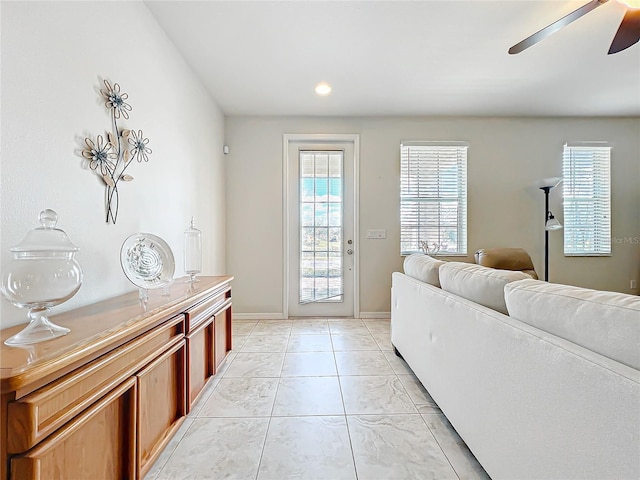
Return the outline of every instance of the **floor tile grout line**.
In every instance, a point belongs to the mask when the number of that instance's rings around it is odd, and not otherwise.
[[[355,476],[355,480],[358,480],[358,471],[356,463],[355,454],[353,448],[353,443],[350,430],[347,416],[347,412],[342,385],[342,383],[338,369],[335,348],[333,351],[334,361],[336,365],[336,369],[339,389],[344,413],[345,423],[347,431],[347,435],[349,440],[349,445],[351,450],[351,454]],[[332,345],[333,347],[333,337],[331,337]]]
[[[256,418],[260,419],[279,418],[296,418],[319,417],[339,417],[346,416],[347,418],[352,417],[374,417],[383,416],[388,417],[411,416],[415,417],[429,415],[443,415],[435,412],[431,413],[407,412],[384,412],[373,413],[369,412],[349,413],[339,412],[341,413],[306,413],[284,414],[276,414],[272,415],[266,414],[262,415],[258,414],[246,415],[239,414],[229,415],[205,415],[198,417],[191,417],[190,420],[215,419],[249,419]]]
[[[262,444],[262,447],[256,471],[255,480],[258,480],[260,469],[264,455],[265,447],[266,447],[266,443],[269,432],[271,421],[273,417],[270,416],[267,423],[267,426]],[[274,399],[274,404],[275,402],[275,397]]]
[[[279,374],[273,399],[273,402],[263,441],[260,457],[256,471],[255,480],[257,480],[259,476],[260,468],[261,467],[267,440],[275,407],[278,392],[280,387],[280,383],[283,377],[282,376],[284,366],[284,362],[286,357],[286,352],[285,350],[280,367],[280,374]],[[289,330],[287,341],[287,346],[290,339],[291,334],[291,330]]]
[[[353,447],[353,443],[349,426],[349,422],[346,414],[346,412],[344,416],[345,418],[345,423],[347,431],[347,434],[351,451],[351,455],[353,462],[353,466],[355,475],[355,479],[358,480],[359,476]]]
[[[460,480],[460,476],[457,471],[453,464],[444,450],[438,438],[424,418],[423,414],[420,414],[420,415],[428,430],[438,445],[438,446],[446,459],[457,478]]]

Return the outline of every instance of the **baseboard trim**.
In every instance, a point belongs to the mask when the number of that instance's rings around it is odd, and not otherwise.
[[[287,318],[281,313],[238,313],[234,311],[233,314],[233,319],[238,320],[286,320]],[[391,312],[360,312],[360,316],[357,318],[366,319],[389,319],[391,316]]]
[[[391,316],[391,312],[360,312],[360,318],[363,319],[389,319]]]
[[[233,310],[233,319],[236,320],[281,320],[286,319],[282,313],[238,313]]]

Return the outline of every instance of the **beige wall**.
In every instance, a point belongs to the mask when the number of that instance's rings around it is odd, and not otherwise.
[[[80,248],[77,257],[84,271],[84,282],[78,294],[70,301],[53,310],[58,312],[134,289],[123,274],[119,260],[120,247],[127,236],[140,231],[158,234],[170,244],[176,259],[176,276],[183,274],[183,232],[193,214],[204,237],[204,271],[210,274],[225,273],[225,188],[222,150],[224,119],[219,109],[142,2],[1,2],[2,51],[1,204],[1,272],[6,271],[10,247],[21,241],[27,231],[37,226],[38,212],[50,207],[59,213],[59,225]],[[132,183],[121,185],[119,217],[115,226],[104,222],[104,188],[96,176],[82,167],[78,151],[85,136],[103,134],[110,129],[110,118],[99,95],[100,76],[119,83],[133,108],[129,119],[118,123],[122,127],[142,129],[153,151],[148,163],[133,163],[128,172],[136,178]],[[26,321],[26,312],[10,305],[2,299],[2,328]]]
[[[566,141],[609,141],[612,145],[612,194],[613,256],[601,258],[563,257],[563,232],[550,232],[550,281],[631,293],[629,280],[640,278],[640,119],[510,118],[334,118],[226,117],[225,140],[232,150],[227,157],[227,267],[236,278],[234,285],[235,313],[276,316],[282,312],[283,259],[282,249],[282,135],[286,133],[360,133],[360,310],[365,314],[390,311],[390,289],[391,273],[402,268],[402,258],[399,254],[399,145],[402,140],[462,140],[470,142],[468,157],[468,262],[476,249],[505,246],[523,247],[531,254],[538,272],[543,274],[544,236],[544,195],[535,185],[540,178],[561,175],[562,148]],[[551,209],[562,222],[561,188],[551,193]],[[387,240],[366,240],[366,229],[387,229]]]

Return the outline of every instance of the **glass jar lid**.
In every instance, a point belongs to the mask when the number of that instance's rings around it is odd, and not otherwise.
[[[13,252],[24,252],[37,251],[42,252],[46,251],[59,252],[75,252],[79,250],[68,238],[67,234],[61,229],[55,228],[58,218],[57,213],[49,208],[41,212],[39,216],[40,226],[29,231],[21,242],[9,250]]]

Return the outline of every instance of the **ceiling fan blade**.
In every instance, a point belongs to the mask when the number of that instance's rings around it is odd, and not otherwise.
[[[515,54],[519,53],[542,40],[581,17],[608,1],[609,0],[591,0],[590,2],[579,8],[527,38],[518,43],[510,48],[508,52],[510,54]]]
[[[619,28],[615,35],[610,48],[607,54],[615,54],[637,43],[640,39],[640,9],[627,9]]]

